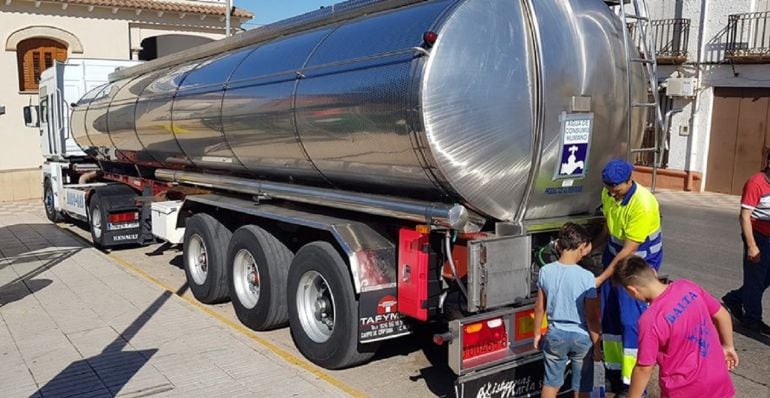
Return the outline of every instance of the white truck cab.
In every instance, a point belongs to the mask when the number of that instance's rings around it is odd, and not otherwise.
[[[43,174],[43,196],[47,217],[53,221],[58,221],[65,215],[87,221],[86,196],[93,187],[103,185],[105,183],[85,184],[73,179],[71,171],[95,171],[99,168],[86,155],[77,144],[71,135],[69,126],[70,104],[77,102],[85,93],[108,82],[108,75],[118,69],[136,65],[141,61],[96,59],[70,59],[65,62],[55,62],[53,66],[42,72],[39,85],[39,98],[38,105],[31,105],[24,108],[25,125],[39,129],[41,152],[45,159],[42,170]]]

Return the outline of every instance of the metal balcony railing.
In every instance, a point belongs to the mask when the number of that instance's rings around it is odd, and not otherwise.
[[[679,64],[687,61],[690,29],[690,19],[675,18],[676,19],[650,20],[650,34],[652,35],[657,64]],[[631,23],[628,27],[631,32],[634,43],[639,47],[640,39],[637,27],[637,23]]]
[[[770,61],[770,11],[765,12],[758,12],[728,15],[727,38],[725,58],[733,62],[749,63]]]

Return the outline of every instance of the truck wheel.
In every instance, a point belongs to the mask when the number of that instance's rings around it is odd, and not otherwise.
[[[203,213],[193,215],[187,219],[183,243],[183,261],[187,282],[195,298],[202,303],[211,304],[225,301],[228,297],[228,282],[226,262],[226,249],[232,235],[231,231],[210,215]]]
[[[362,363],[370,359],[376,351],[378,344],[369,344],[363,345],[358,343],[358,302],[355,295],[346,264],[332,245],[326,242],[313,242],[302,247],[297,253],[290,267],[288,278],[288,297],[290,330],[295,343],[300,352],[312,362],[327,369],[341,369]]]
[[[105,222],[101,208],[101,196],[97,193],[92,194],[88,204],[88,218],[93,245],[99,249],[104,248]]]
[[[63,217],[61,213],[56,210],[54,202],[54,195],[51,182],[47,178],[44,183],[44,189],[43,198],[44,206],[47,218],[53,223],[57,223],[63,221]]]
[[[285,245],[268,232],[254,225],[249,225],[240,228],[234,232],[228,248],[227,263],[230,267],[229,289],[231,293],[231,299],[236,315],[243,324],[254,330],[267,330],[286,325],[288,319],[286,293],[287,276],[293,255]]]

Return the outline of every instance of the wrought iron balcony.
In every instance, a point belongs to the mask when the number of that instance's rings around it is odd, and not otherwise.
[[[754,13],[731,14],[728,18],[726,51],[725,55],[726,59],[733,62],[750,63],[770,62],[770,12],[753,12]]]
[[[687,61],[690,29],[690,19],[675,18],[671,19],[654,20],[650,21],[649,29],[652,36],[652,40],[653,50],[656,56],[656,61],[660,64],[679,64]],[[636,21],[628,24],[633,41],[641,49],[641,39]]]

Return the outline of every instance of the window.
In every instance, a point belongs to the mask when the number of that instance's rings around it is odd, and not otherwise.
[[[67,56],[67,46],[54,40],[42,38],[32,38],[21,41],[17,46],[17,58],[19,77],[19,87],[20,91],[37,91],[41,73],[46,69],[53,66],[54,61],[64,61]]]
[[[48,97],[44,97],[40,99],[40,103],[39,112],[40,112],[39,119],[41,123],[48,123]]]

